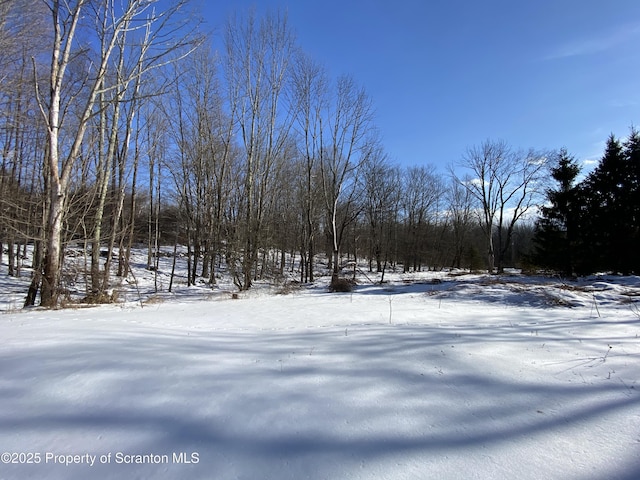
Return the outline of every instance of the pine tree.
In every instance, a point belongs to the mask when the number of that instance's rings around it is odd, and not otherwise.
[[[548,204],[540,208],[542,216],[537,222],[534,240],[536,247],[534,258],[535,264],[558,271],[567,276],[573,275],[575,270],[574,253],[576,246],[577,188],[575,182],[581,168],[563,147],[558,154],[556,166],[551,169],[551,176],[558,184],[556,189],[547,189],[546,194]]]

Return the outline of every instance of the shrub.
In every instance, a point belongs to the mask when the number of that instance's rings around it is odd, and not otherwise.
[[[333,277],[329,286],[329,291],[333,293],[334,292],[352,292],[354,286],[354,282],[350,279],[337,277]]]

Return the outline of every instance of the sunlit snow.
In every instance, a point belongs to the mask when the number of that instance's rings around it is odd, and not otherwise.
[[[24,284],[10,283],[3,274],[4,312],[0,317],[0,421],[1,479],[417,479],[637,479],[640,474],[640,278],[600,276],[573,282],[518,275],[501,277],[438,272],[406,275],[387,273],[389,284],[373,284],[362,278],[353,293],[329,294],[323,277],[312,286],[292,287],[286,294],[261,286],[232,300],[232,286],[177,288],[177,293],[164,292],[141,300],[133,287],[121,294],[122,304],[49,310],[18,308]],[[146,292],[153,286],[153,272],[137,271],[138,289]]]

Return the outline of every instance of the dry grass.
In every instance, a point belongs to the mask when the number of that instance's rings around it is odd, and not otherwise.
[[[165,299],[163,297],[156,295],[151,295],[151,296],[147,298],[141,302],[143,305],[148,305],[159,304],[164,303]]]

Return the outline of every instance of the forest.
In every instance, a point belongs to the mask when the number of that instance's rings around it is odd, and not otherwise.
[[[57,306],[65,290],[65,264],[70,257],[83,258],[87,302],[110,302],[113,284],[129,275],[132,248],[146,248],[148,269],[156,269],[161,247],[185,246],[189,285],[203,280],[213,287],[221,269],[231,274],[238,289],[247,290],[258,280],[281,281],[286,273],[303,283],[312,282],[320,264],[337,279],[346,264],[365,263],[374,272],[458,268],[502,273],[506,267],[570,276],[606,271],[628,275],[640,271],[640,135],[633,127],[625,140],[610,136],[597,168],[583,173],[578,162],[563,148],[522,148],[494,138],[475,146],[452,145],[460,150],[459,161],[441,173],[433,162],[410,166],[390,158],[375,122],[375,104],[364,85],[348,74],[335,77],[297,45],[295,31],[284,13],[237,12],[213,35],[207,32],[188,1],[110,0],[41,1],[13,0],[0,2],[0,275],[32,275],[24,305]]]

